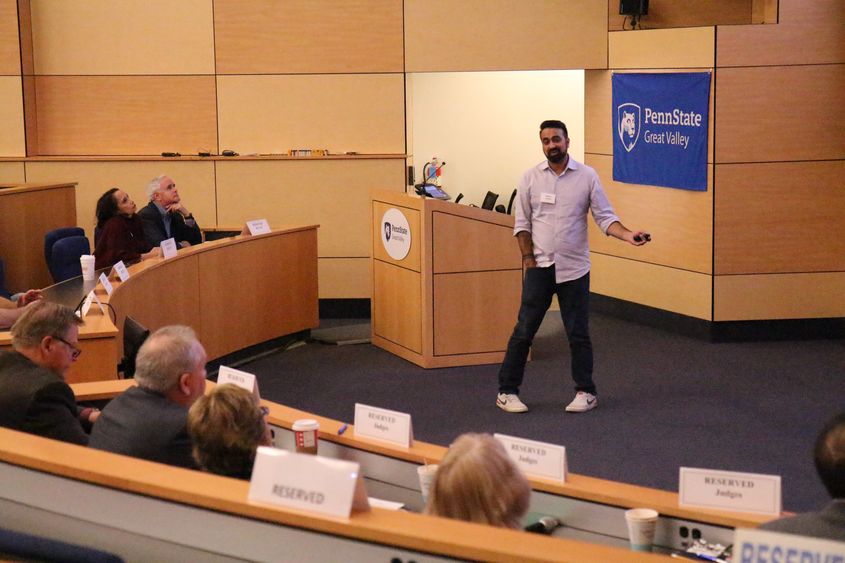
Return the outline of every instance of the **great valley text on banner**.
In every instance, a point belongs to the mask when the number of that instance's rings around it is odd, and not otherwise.
[[[707,191],[707,164],[708,118],[711,72],[699,73],[615,73],[612,78],[613,144],[613,180],[622,182],[660,186],[699,191]]]

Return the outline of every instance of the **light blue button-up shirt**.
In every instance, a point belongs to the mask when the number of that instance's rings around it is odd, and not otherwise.
[[[619,221],[605,193],[595,170],[590,167],[575,161],[570,156],[566,169],[558,176],[545,160],[524,173],[519,183],[515,209],[515,220],[514,235],[522,231],[531,232],[535,259],[539,267],[555,266],[556,283],[578,279],[590,271],[587,221],[586,216],[589,209],[598,227],[605,233],[612,223]]]

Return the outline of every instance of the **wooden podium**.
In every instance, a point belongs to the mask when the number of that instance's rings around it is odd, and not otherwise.
[[[513,217],[484,209],[395,192],[372,191],[372,343],[424,368],[430,368],[497,363],[501,362],[519,309],[522,278],[521,256],[513,236]]]

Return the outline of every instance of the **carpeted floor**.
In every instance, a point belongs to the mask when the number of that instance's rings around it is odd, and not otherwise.
[[[571,472],[677,492],[679,467],[685,466],[782,475],[784,510],[803,511],[819,508],[828,498],[814,471],[811,445],[824,421],[845,408],[845,340],[714,344],[596,314],[590,319],[600,408],[580,415],[563,412],[573,393],[569,370],[569,354],[558,314],[550,311],[537,337],[520,396],[531,410],[524,414],[508,414],[495,407],[498,365],[424,370],[369,344],[338,346],[314,343],[266,356],[238,367],[258,375],[262,397],[336,419],[352,422],[355,401],[412,414],[415,439],[447,445],[459,434],[468,431],[496,432],[565,445]],[[344,321],[323,321],[323,326],[334,326]]]

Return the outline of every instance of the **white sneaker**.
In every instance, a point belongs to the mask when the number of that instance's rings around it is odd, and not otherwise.
[[[593,409],[597,407],[597,398],[595,395],[582,391],[577,392],[575,397],[565,410],[568,412],[585,412]]]
[[[522,402],[516,394],[507,394],[499,393],[497,397],[496,403],[498,407],[507,412],[515,413],[519,413],[528,411],[528,407]]]

